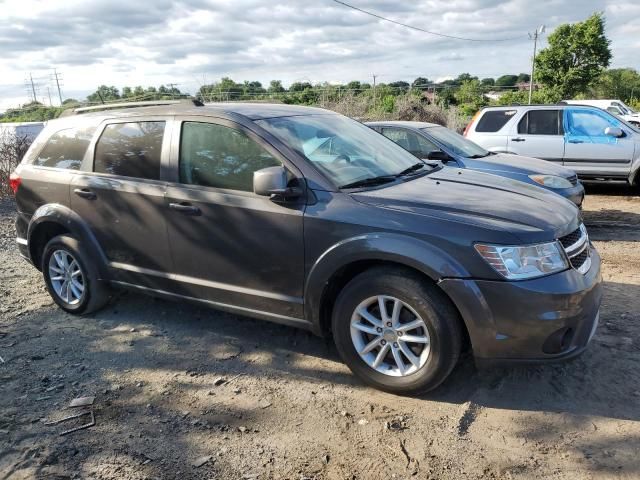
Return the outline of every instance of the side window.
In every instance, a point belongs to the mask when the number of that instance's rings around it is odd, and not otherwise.
[[[410,151],[410,144],[407,130],[396,128],[383,128],[382,133],[383,135],[402,147],[406,150]]]
[[[568,133],[572,135],[583,136],[604,136],[604,130],[608,127],[618,127],[622,125],[612,117],[606,116],[597,112],[584,110],[568,110],[567,125]]]
[[[489,110],[484,113],[478,122],[475,128],[475,132],[497,132],[516,114],[516,110]]]
[[[52,135],[34,161],[33,165],[65,169],[71,169],[76,170],[80,168],[83,158],[95,131],[95,127],[89,127],[87,128],[71,128],[62,130]]]
[[[607,111],[613,114],[617,115],[621,115],[622,113],[618,107],[614,106],[610,106],[606,108]]]
[[[561,114],[561,110],[529,110],[518,124],[518,134],[539,135],[559,135],[563,134],[562,127]]]
[[[417,135],[417,139],[421,155],[421,158],[426,158],[427,153],[434,151],[440,151],[441,149],[434,143],[427,139],[421,135]]]
[[[253,191],[253,172],[268,167],[282,165],[279,161],[243,132],[229,127],[214,124],[194,122],[184,122],[182,128],[180,147],[179,169],[180,183],[243,191]]]
[[[110,124],[106,126],[96,145],[94,161],[94,172],[105,173],[121,176],[155,180],[160,178],[161,151],[165,125],[165,121],[147,121],[145,122],[138,122]]]

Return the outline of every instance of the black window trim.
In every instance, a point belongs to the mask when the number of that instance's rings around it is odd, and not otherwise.
[[[123,179],[136,182],[151,182],[155,184],[167,184],[168,163],[170,152],[174,117],[167,115],[154,115],[152,116],[136,116],[116,118],[109,118],[102,121],[97,128],[93,138],[86,153],[80,169],[75,171],[87,175]],[[165,122],[160,161],[160,172],[159,179],[150,179],[120,175],[94,171],[95,155],[96,146],[108,125],[130,123],[141,123],[143,122]]]

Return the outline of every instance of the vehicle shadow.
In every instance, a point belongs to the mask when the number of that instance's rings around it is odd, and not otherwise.
[[[280,413],[254,405],[257,399],[294,383],[297,388],[280,391],[289,397],[286,405],[296,410],[286,414],[300,417],[314,398],[324,396],[330,405],[356,397],[375,403],[413,409],[434,408],[435,404],[447,404],[466,409],[458,421],[457,435],[465,435],[482,409],[566,414],[572,429],[592,428],[589,419],[640,420],[637,398],[640,381],[640,356],[637,342],[640,317],[627,300],[640,297],[640,284],[606,283],[600,328],[585,355],[568,364],[477,371],[469,354],[465,355],[450,377],[436,391],[407,399],[374,391],[353,376],[340,360],[330,340],[319,338],[300,330],[186,304],[151,298],[133,293],[123,293],[105,309],[88,317],[73,317],[48,306],[25,316],[15,330],[15,342],[31,345],[31,350],[6,359],[13,365],[26,360],[27,369],[5,378],[10,388],[38,391],[41,376],[65,371],[65,382],[78,384],[63,391],[69,398],[89,393],[99,394],[98,423],[90,437],[78,436],[89,448],[79,449],[91,455],[82,459],[86,475],[96,474],[88,466],[118,461],[139,470],[144,462],[144,471],[152,476],[163,472],[158,460],[179,451],[179,462],[188,463],[212,450],[201,442],[223,442],[224,435],[240,435],[239,428],[271,424]],[[51,466],[77,464],[69,445],[62,440],[49,442],[33,475],[52,474]],[[634,440],[621,443],[619,436],[598,432],[572,447],[585,455],[611,445],[626,454],[632,452]],[[523,436],[543,442],[566,430],[566,425],[547,424],[537,416],[521,426]],[[45,429],[28,418],[21,420],[26,432],[14,438],[15,445],[28,442],[29,429]],[[30,459],[14,462],[21,452],[15,449],[5,451],[14,468],[26,468]],[[155,447],[153,441],[159,430],[172,433],[172,441]],[[215,392],[222,387],[227,394],[241,382],[244,394],[230,399]],[[224,466],[225,458],[216,461],[216,468],[242,474],[235,465]],[[53,405],[41,406],[39,417],[50,415],[58,408]],[[223,376],[229,384],[216,388],[215,379]],[[112,439],[113,448],[103,449],[103,439]],[[640,473],[640,463],[627,462]],[[285,428],[298,428],[293,420]],[[197,478],[198,471],[183,478]],[[608,463],[598,467],[609,471]]]
[[[291,380],[298,378],[318,384],[328,383],[345,385],[362,390],[367,389],[342,363],[330,339],[321,339],[301,330],[190,305],[145,297],[132,293],[123,293],[118,300],[94,316],[101,334],[89,342],[88,351],[95,362],[108,365],[113,369],[163,369],[232,376],[242,374],[250,376],[276,375]],[[477,370],[470,354],[466,354],[447,381],[434,392],[418,397],[434,401],[460,404],[471,401],[486,407],[514,410],[557,412],[633,420],[640,420],[640,408],[637,402],[630,402],[640,383],[640,364],[637,313],[624,311],[625,301],[607,301],[608,292],[615,298],[621,292],[630,298],[640,298],[640,285],[609,283],[605,283],[605,296],[599,329],[585,354],[572,362],[540,366]],[[130,345],[129,325],[143,325],[154,333],[140,338]]]

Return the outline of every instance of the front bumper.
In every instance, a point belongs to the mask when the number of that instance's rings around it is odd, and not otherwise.
[[[600,270],[601,260],[597,250],[591,248],[592,264],[590,270],[584,275],[573,269],[537,279],[524,281],[499,281],[464,279],[443,279],[439,284],[457,306],[468,329],[475,358],[478,364],[519,362],[524,363],[536,363],[569,359],[578,355],[585,350],[596,329],[602,296],[601,274]]]

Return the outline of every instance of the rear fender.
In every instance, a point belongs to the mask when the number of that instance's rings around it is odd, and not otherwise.
[[[33,241],[37,237],[39,230],[48,224],[52,223],[60,226],[80,241],[90,258],[94,261],[101,279],[108,279],[107,261],[106,257],[95,236],[85,221],[75,212],[66,206],[59,204],[46,204],[38,208],[34,213],[29,223],[27,234],[29,253],[32,260],[41,254],[34,249],[44,247]],[[37,268],[41,267],[35,263]]]

